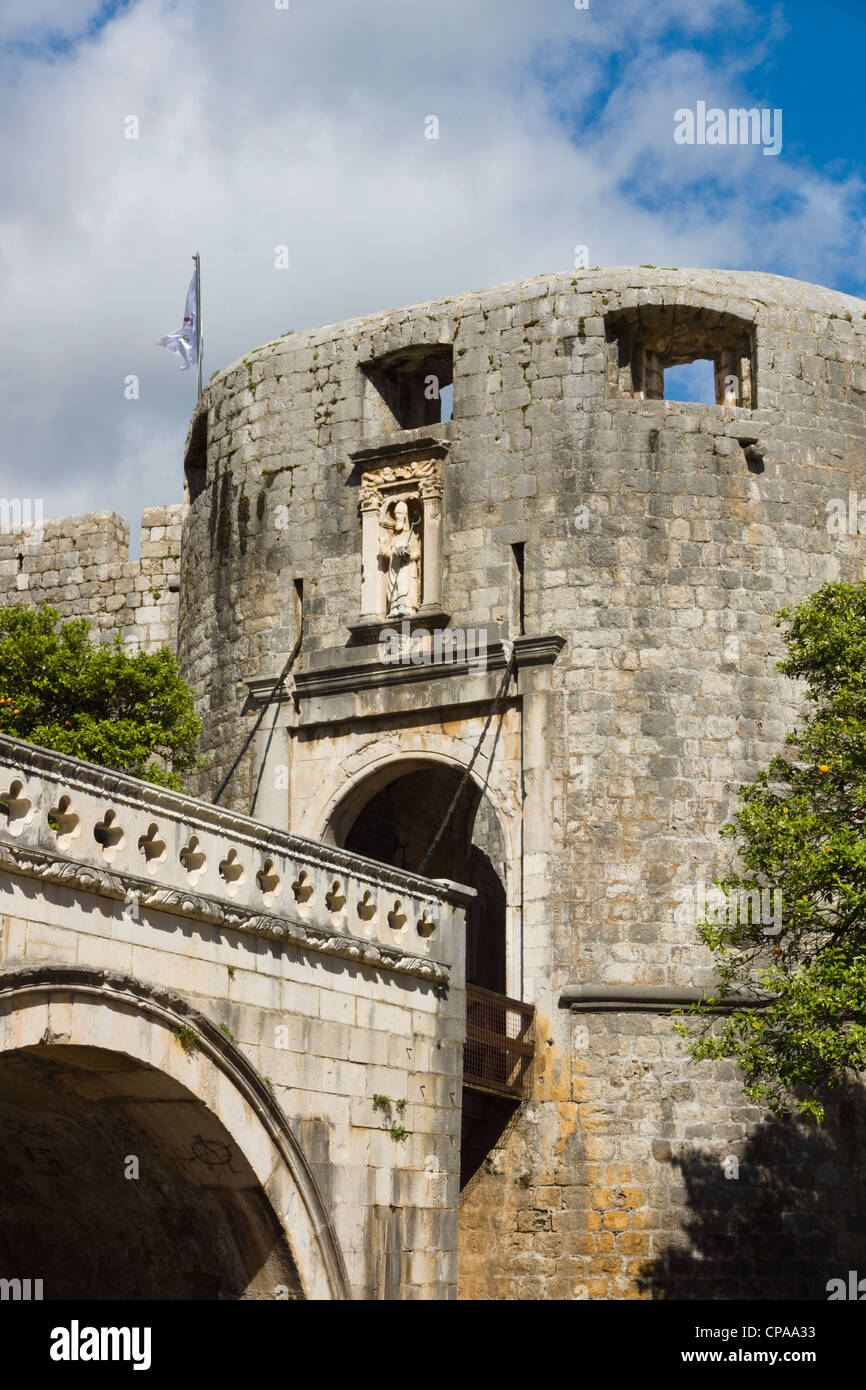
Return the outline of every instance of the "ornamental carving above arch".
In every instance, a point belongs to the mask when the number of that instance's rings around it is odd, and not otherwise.
[[[402,463],[367,469],[361,477],[359,504],[362,522],[362,578],[361,609],[362,621],[390,618],[409,618],[421,611],[438,610],[440,594],[440,544],[441,524],[440,507],[443,483],[440,458],[422,455]]]

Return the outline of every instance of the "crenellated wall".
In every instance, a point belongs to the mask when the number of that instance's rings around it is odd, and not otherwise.
[[[105,641],[119,634],[130,648],[152,651],[164,645],[176,648],[183,504],[146,508],[142,519],[140,559],[129,559],[129,522],[115,513],[105,512],[42,520],[40,499],[0,499],[0,601],[4,606],[25,605],[45,601],[57,608],[63,618],[85,617]]]

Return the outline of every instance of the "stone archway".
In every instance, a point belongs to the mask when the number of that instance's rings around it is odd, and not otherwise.
[[[503,997],[516,994],[514,963],[519,954],[509,930],[515,914],[509,912],[508,885],[514,882],[514,862],[510,862],[507,829],[485,787],[471,775],[464,782],[465,766],[452,760],[408,756],[377,758],[332,801],[324,838],[352,851],[417,873],[459,791],[448,825],[422,871],[431,878],[451,878],[475,889],[476,896],[466,911],[466,969],[467,999],[477,1000],[489,991],[503,1002]],[[461,1188],[466,1184],[514,1116],[515,1099],[479,1092],[464,1075],[461,1132]]]
[[[500,820],[481,785],[472,777],[464,781],[464,767],[439,761],[409,758],[379,766],[365,778],[354,783],[332,810],[328,835],[343,848],[416,873],[423,867],[428,877],[452,879],[475,888],[476,896],[467,913],[466,981],[505,994],[508,981],[508,882],[510,871],[505,836]],[[426,857],[453,802],[453,809],[443,834],[425,863]]]
[[[251,1064],[218,1028],[176,995],[103,970],[35,965],[0,973],[0,1277],[43,1280],[43,1298],[236,1299],[240,1298],[337,1299],[350,1296],[342,1256],[311,1171],[283,1115]]]

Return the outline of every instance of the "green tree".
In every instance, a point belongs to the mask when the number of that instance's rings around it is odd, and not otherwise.
[[[823,1097],[854,1071],[866,1070],[866,692],[866,585],[829,584],[794,608],[780,610],[775,624],[790,624],[784,638],[789,655],[777,665],[784,674],[806,681],[806,705],[797,729],[786,737],[792,755],[775,757],[754,783],[741,788],[738,810],[721,834],[737,842],[734,868],[718,883],[731,905],[737,897],[738,910],[709,913],[697,932],[715,956],[720,984],[712,1000],[694,1010],[704,1014],[728,992],[740,991],[766,999],[759,1007],[734,1009],[715,1030],[690,1038],[689,1050],[694,1058],[732,1058],[743,1071],[745,1093],[780,1116],[793,1110],[823,1121]],[[763,920],[754,894],[762,889],[781,892],[782,932]],[[691,1033],[683,1021],[679,1031]]]
[[[181,775],[197,766],[196,743],[202,725],[195,714],[191,693],[181,679],[174,656],[167,647],[152,653],[128,654],[118,636],[111,644],[95,644],[85,618],[61,622],[58,611],[42,603],[34,607],[0,608],[0,732],[153,782],[182,790]]]

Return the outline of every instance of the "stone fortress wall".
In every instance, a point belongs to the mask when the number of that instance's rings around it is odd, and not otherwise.
[[[0,586],[5,606],[20,606],[45,601],[57,608],[63,618],[86,617],[103,641],[119,635],[130,648],[152,651],[163,645],[176,646],[183,504],[146,508],[142,519],[140,559],[130,560],[129,522],[112,511],[43,520],[30,498],[28,508],[16,500],[0,499]]]
[[[400,776],[426,777],[416,814],[427,836],[449,799],[448,776],[467,767],[514,642],[518,670],[473,776],[487,816],[484,847],[503,878],[503,992],[536,1005],[538,1034],[532,1094],[494,1138],[462,1196],[461,1293],[472,1298],[824,1297],[825,1281],[855,1267],[866,1229],[866,1208],[846,1169],[866,1133],[860,1096],[846,1098],[818,1137],[780,1129],[745,1103],[732,1068],[688,1063],[667,1011],[710,978],[688,917],[723,862],[718,834],[744,783],[778,751],[797,714],[798,691],[774,670],[782,648],[773,613],[831,580],[863,577],[858,529],[829,530],[829,503],[863,493],[866,425],[866,304],[847,295],[765,274],[642,268],[551,275],[287,336],[221,371],[204,390],[188,439],[177,653],[204,720],[208,765],[194,791],[209,797],[234,762],[303,625],[302,650],[285,698],[241,760],[224,802],[247,813],[259,783],[258,815],[293,832],[344,845],[364,807]],[[421,549],[413,623],[488,634],[486,669],[383,666],[377,644],[385,622],[373,515],[404,495]],[[717,404],[662,400],[664,369],[699,357],[714,361]],[[431,378],[454,385],[454,418],[443,423],[424,389]],[[447,876],[469,883],[470,856]]]
[[[466,767],[490,709],[512,639],[519,656],[491,760],[491,739],[473,774],[499,828],[505,908],[504,993],[535,1003],[538,1031],[533,1094],[489,1150],[463,1194],[460,1277],[463,1296],[489,1298],[691,1296],[816,1297],[854,1254],[864,1228],[861,1200],[846,1189],[845,1161],[860,1115],[793,1144],[745,1103],[732,1068],[691,1065],[664,1009],[708,981],[711,963],[696,944],[688,911],[723,863],[718,835],[741,785],[779,751],[796,715],[798,692],[774,670],[782,648],[773,613],[830,580],[862,577],[861,538],[827,530],[827,504],[863,489],[866,430],[866,304],[847,295],[765,274],[641,268],[552,275],[289,335],[229,366],[207,386],[189,432],[179,659],[205,713],[213,761],[199,789],[206,796],[240,752],[253,718],[304,626],[300,665],[270,741],[266,819],[342,844],[368,797],[378,816],[391,778],[424,772],[400,853],[415,853],[411,828],[422,818],[428,835],[448,801],[445,772]],[[415,621],[489,633],[487,670],[383,667],[376,653],[384,619],[375,526],[389,523],[388,499],[404,495],[422,547]],[[662,400],[664,369],[700,357],[714,361],[716,404]],[[233,805],[248,811],[266,743],[251,745],[228,792]],[[453,420],[441,422],[423,386],[453,381]]]

